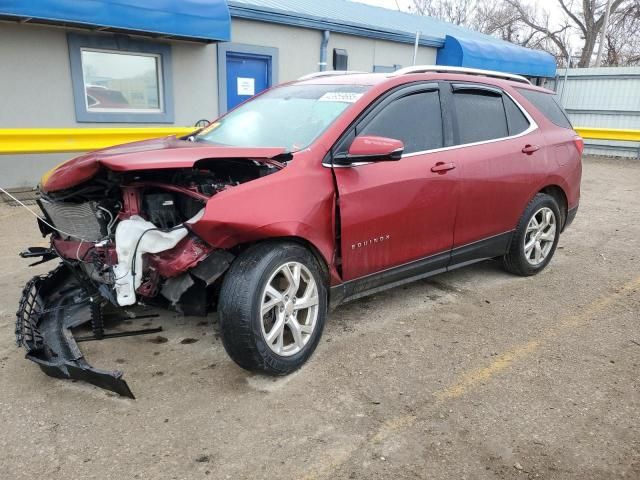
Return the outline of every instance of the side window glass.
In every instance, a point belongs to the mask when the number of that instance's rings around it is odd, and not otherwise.
[[[439,91],[430,91],[412,94],[398,99],[388,105],[363,127],[358,129],[357,134],[362,135],[380,136],[397,139],[403,141],[405,148],[404,153],[410,153],[439,148],[443,147],[443,132],[439,96]]]
[[[459,138],[459,144],[465,144],[501,138],[509,136],[505,111],[502,100],[502,95],[488,91],[470,89],[454,91],[454,108],[458,124]]]
[[[518,88],[518,91],[538,109],[545,117],[558,126],[569,129],[572,128],[571,124],[562,108],[557,103],[552,94],[539,91]]]
[[[504,106],[507,117],[508,128],[510,136],[520,134],[529,128],[529,122],[518,106],[507,95],[503,95]]]

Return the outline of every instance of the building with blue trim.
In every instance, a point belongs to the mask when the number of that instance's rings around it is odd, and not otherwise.
[[[524,48],[443,21],[343,0],[28,0],[0,0],[0,57],[2,61],[0,87],[4,94],[0,118],[0,128],[40,128],[192,125],[199,120],[213,118],[265,88],[319,70],[341,69],[387,72],[412,64],[417,35],[416,63],[462,66],[503,71],[534,77],[554,77],[556,60],[547,53]],[[0,157],[3,186],[33,185],[39,173],[70,155],[46,155],[21,155],[20,159]]]

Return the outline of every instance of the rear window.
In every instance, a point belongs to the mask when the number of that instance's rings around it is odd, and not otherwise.
[[[466,90],[454,91],[454,107],[458,123],[459,139],[458,144],[466,144],[508,137],[508,129],[505,111],[501,95],[487,91],[475,90]]]
[[[528,100],[549,120],[558,126],[571,129],[572,126],[568,118],[556,101],[553,95],[543,92],[524,89],[518,89],[519,92]]]

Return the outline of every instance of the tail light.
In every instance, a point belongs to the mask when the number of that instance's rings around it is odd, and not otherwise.
[[[582,155],[584,148],[584,142],[582,138],[580,136],[576,135],[574,138],[574,143],[580,155]]]

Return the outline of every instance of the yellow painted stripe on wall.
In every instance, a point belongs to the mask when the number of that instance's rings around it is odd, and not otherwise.
[[[600,128],[576,127],[575,129],[580,136],[586,139],[603,140],[628,141],[632,141],[636,142],[640,141],[640,130],[622,129],[608,129]]]
[[[130,142],[173,135],[185,135],[195,130],[195,127],[125,127],[123,128],[75,128],[53,129],[0,129],[0,154],[20,154],[78,152],[89,151]],[[586,139],[630,141],[640,141],[640,130],[578,127],[575,129],[579,135]]]
[[[72,128],[50,129],[0,129],[0,154],[22,154],[45,153],[78,152],[95,150],[115,145],[136,141],[173,135],[185,135],[197,129],[193,127],[125,127],[123,128]]]

